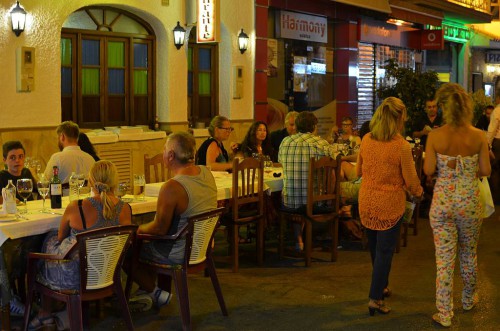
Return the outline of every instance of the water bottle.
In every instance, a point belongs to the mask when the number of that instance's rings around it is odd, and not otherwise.
[[[78,189],[79,191],[78,178],[78,177],[75,172],[72,172],[72,173],[69,179],[69,201],[72,201],[80,199],[79,198]]]
[[[15,214],[17,213],[16,200],[16,187],[13,183],[12,180],[8,180],[8,184],[5,188],[7,192],[6,193],[6,199],[5,204],[6,212],[9,214]]]
[[[62,208],[62,184],[58,176],[58,167],[54,165],[53,170],[53,176],[50,182],[50,190],[51,208],[53,209],[57,209]]]

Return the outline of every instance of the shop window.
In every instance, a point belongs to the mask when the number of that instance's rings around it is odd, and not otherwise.
[[[72,120],[78,123],[81,127],[96,128],[107,126],[140,125],[152,125],[154,118],[154,93],[153,89],[154,73],[153,52],[155,41],[151,28],[143,21],[129,13],[108,7],[86,7],[70,15],[64,24],[61,37],[61,96],[62,120]]]

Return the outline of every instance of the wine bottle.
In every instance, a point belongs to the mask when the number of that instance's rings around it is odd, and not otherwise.
[[[54,209],[58,209],[62,208],[62,184],[58,176],[58,167],[54,165],[53,170],[53,176],[50,183],[50,192],[51,208]]]

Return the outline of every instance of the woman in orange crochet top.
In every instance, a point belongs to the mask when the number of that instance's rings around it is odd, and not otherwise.
[[[368,306],[370,315],[374,315],[375,311],[384,314],[389,313],[391,309],[384,304],[384,297],[390,296],[391,292],[387,287],[393,254],[400,231],[401,219],[404,213],[407,192],[411,195],[420,197],[424,194],[414,166],[410,144],[401,136],[406,118],[406,107],[400,99],[393,97],[389,97],[378,107],[370,123],[370,133],[366,134],[362,141],[357,163],[357,175],[363,177],[359,195],[359,210],[362,223],[366,229],[373,267]]]

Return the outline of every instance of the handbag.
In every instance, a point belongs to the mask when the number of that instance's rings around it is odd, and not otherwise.
[[[402,223],[405,223],[410,224],[412,219],[413,214],[416,204],[416,203],[410,201],[406,201],[405,207],[405,211],[402,217]]]
[[[481,218],[487,218],[493,214],[495,210],[495,206],[492,197],[490,187],[488,181],[486,177],[482,177],[481,179],[478,179],[479,183],[478,183],[480,195],[480,204],[481,202],[483,208],[483,212],[481,216]]]

